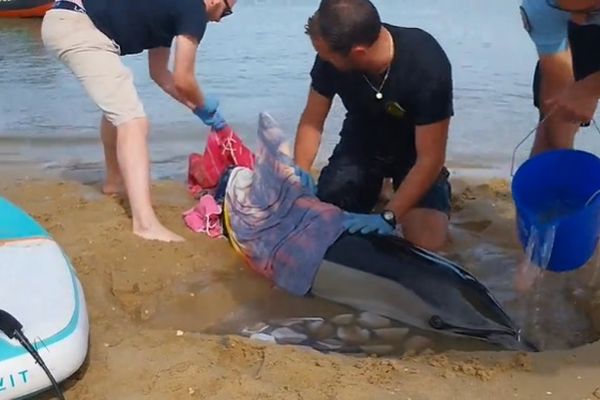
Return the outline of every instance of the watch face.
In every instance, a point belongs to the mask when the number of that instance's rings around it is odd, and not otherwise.
[[[389,211],[385,210],[387,211],[384,211],[383,215],[386,220],[391,222],[392,220],[393,222],[394,218],[393,212]]]

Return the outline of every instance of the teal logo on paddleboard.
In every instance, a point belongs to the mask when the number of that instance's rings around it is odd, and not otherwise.
[[[27,384],[28,380],[28,370],[18,372],[14,373],[9,373],[8,375],[0,376],[0,393],[8,389],[14,388],[22,384]]]

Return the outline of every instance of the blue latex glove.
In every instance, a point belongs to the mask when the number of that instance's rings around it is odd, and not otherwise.
[[[314,195],[315,195],[317,191],[316,184],[312,176],[301,168],[297,166],[295,166],[295,173],[298,177],[299,175],[300,181],[302,186],[307,189]]]
[[[395,229],[387,222],[384,219],[380,214],[361,214],[344,212],[344,216],[343,227],[351,234],[358,232],[365,234],[375,232],[380,235],[392,235]]]
[[[205,125],[206,125],[217,131],[223,128],[226,124],[224,119],[217,110],[219,105],[219,101],[215,98],[205,97],[204,107],[198,107],[192,112],[201,119]]]

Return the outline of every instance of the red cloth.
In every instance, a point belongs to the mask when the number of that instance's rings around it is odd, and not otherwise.
[[[250,149],[246,147],[242,141],[232,128],[227,125],[219,131],[211,131],[208,137],[206,146],[203,154],[191,153],[188,159],[188,189],[194,197],[198,197],[203,191],[214,189],[217,185],[221,176],[226,169],[231,166],[239,166],[254,169],[255,161],[255,156]]]

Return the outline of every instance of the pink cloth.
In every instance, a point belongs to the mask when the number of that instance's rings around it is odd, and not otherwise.
[[[222,212],[222,208],[211,195],[205,194],[200,199],[196,206],[186,211],[183,218],[187,226],[193,231],[199,233],[205,233],[212,238],[217,238],[223,236],[223,227],[221,223],[220,216]]]
[[[253,169],[255,164],[255,156],[250,149],[246,147],[238,136],[231,127],[226,126],[219,131],[211,131],[208,137],[206,146],[203,154],[194,153],[190,154],[188,161],[188,189],[194,197],[198,197],[203,191],[214,189],[217,185],[221,176],[226,169],[231,166],[238,166]]]

